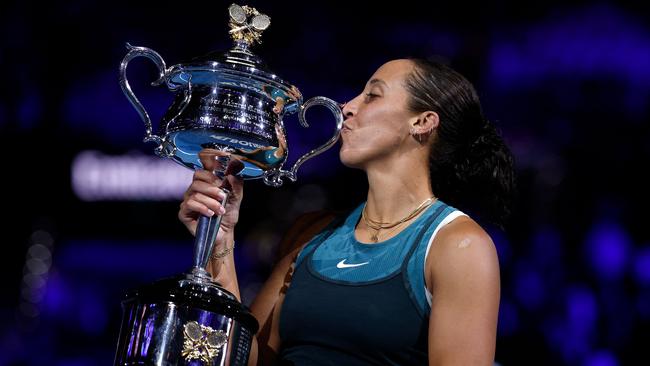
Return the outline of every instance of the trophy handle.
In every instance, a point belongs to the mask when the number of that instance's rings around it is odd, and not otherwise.
[[[129,51],[120,64],[120,83],[122,90],[138,113],[142,119],[146,127],[144,142],[148,142],[152,141],[161,145],[162,139],[160,136],[153,134],[153,130],[151,120],[146,110],[132,91],[126,76],[126,69],[129,62],[134,58],[142,56],[147,57],[155,63],[159,70],[159,78],[150,85],[156,86],[160,85],[164,82],[167,71],[166,65],[163,59],[157,52],[145,47],[136,47],[127,43],[126,46]]]
[[[310,99],[300,106],[299,117],[300,124],[304,127],[309,126],[305,118],[306,110],[315,105],[325,106],[331,111],[335,118],[336,122],[336,128],[334,134],[327,142],[305,154],[297,160],[289,171],[278,169],[269,170],[264,175],[264,182],[268,185],[278,187],[283,184],[282,178],[287,177],[294,183],[297,178],[296,173],[299,168],[305,161],[314,157],[327,150],[337,142],[341,134],[342,124],[344,120],[340,104],[326,97],[318,96]]]

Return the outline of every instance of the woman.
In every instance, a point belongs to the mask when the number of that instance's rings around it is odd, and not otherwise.
[[[508,212],[506,204],[513,185],[512,156],[492,125],[484,119],[475,90],[465,78],[444,65],[430,61],[406,59],[387,62],[376,71],[361,94],[345,104],[340,159],[345,166],[365,170],[368,180],[368,200],[344,218],[336,219],[323,230],[325,219],[311,227],[299,229],[293,244],[296,248],[281,259],[250,308],[261,325],[251,355],[251,362],[305,365],[365,365],[369,364],[492,365],[494,356],[500,285],[497,253],[489,235],[471,218],[441,200],[463,207],[468,202],[494,219],[503,219]],[[210,270],[220,283],[237,296],[239,292],[233,258],[229,254],[234,243],[233,235],[243,191],[242,182],[233,176],[225,177],[233,192],[224,208],[218,203],[223,197],[220,181],[207,171],[197,171],[181,205],[178,218],[194,233],[198,214],[224,214]]]

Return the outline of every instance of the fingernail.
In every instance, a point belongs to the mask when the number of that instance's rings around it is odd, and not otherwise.
[[[219,214],[221,215],[225,214],[226,211],[224,207],[220,207],[219,210]]]
[[[214,216],[215,212],[209,209],[208,210],[208,215],[206,216],[210,217]]]

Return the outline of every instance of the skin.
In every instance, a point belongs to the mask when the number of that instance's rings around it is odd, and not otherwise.
[[[428,165],[430,147],[435,141],[439,118],[435,112],[413,113],[407,109],[408,94],[404,86],[404,80],[414,68],[409,60],[395,60],[382,65],[370,79],[362,93],[347,103],[342,110],[345,116],[340,158],[344,165],[365,171],[368,179],[367,214],[371,219],[384,222],[394,222],[404,217],[426,199],[433,196]],[[468,217],[461,216],[440,229],[426,258],[425,271],[426,286],[433,295],[429,325],[429,365],[493,365],[500,286],[497,254],[491,238],[478,224]],[[309,237],[325,225],[321,222],[302,231],[311,235],[303,235],[293,245],[294,249],[281,259],[250,307],[262,327],[254,341],[250,364],[269,364],[280,350],[281,342],[278,331],[279,316],[286,290],[290,284],[295,258]],[[198,213],[223,212],[218,200],[222,182],[207,171],[197,171],[179,211],[179,218],[194,235]],[[242,182],[234,177],[226,177],[233,192],[228,201],[215,251],[219,252],[233,244],[233,233],[243,192]],[[239,297],[234,261],[231,255],[219,261],[213,261],[209,269],[220,283]],[[370,238],[375,232],[360,220],[355,231],[356,239],[370,244]],[[379,240],[383,241],[397,234],[411,223],[414,218],[387,232],[379,231]]]

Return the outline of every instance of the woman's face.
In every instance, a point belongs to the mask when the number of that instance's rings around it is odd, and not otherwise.
[[[342,132],[342,143],[339,155],[343,164],[349,167],[360,168],[366,168],[369,163],[380,161],[400,153],[404,148],[408,147],[409,139],[410,121],[418,115],[406,109],[409,95],[404,85],[407,77],[413,69],[413,63],[408,60],[395,60],[382,65],[372,76],[366,85],[362,93],[347,103],[343,109],[345,120]]]

